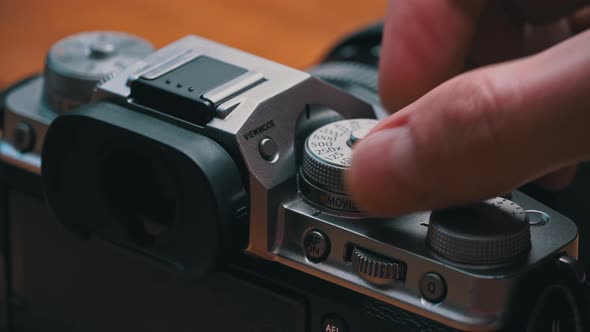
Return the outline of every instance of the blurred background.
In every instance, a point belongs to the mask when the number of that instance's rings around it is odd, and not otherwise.
[[[42,70],[45,55],[50,46],[59,39],[77,32],[96,30],[112,30],[132,33],[150,41],[157,49],[187,34],[196,34],[296,68],[303,69],[319,61],[324,53],[341,37],[368,24],[382,19],[387,4],[386,0],[251,0],[104,0],[97,1],[81,0],[0,0],[0,41],[4,48],[0,52],[0,89],[25,76]]]

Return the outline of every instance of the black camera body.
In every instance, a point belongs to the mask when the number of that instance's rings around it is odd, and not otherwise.
[[[541,326],[580,327],[576,288],[585,278],[578,265],[578,229],[571,220],[518,191],[476,204],[442,211],[424,212],[387,220],[371,218],[355,207],[341,181],[350,160],[351,148],[382,113],[375,92],[375,68],[368,65],[328,63],[311,71],[315,76],[191,35],[152,53],[148,44],[133,37],[109,33],[76,35],[59,43],[48,53],[46,74],[18,83],[5,94],[3,129],[5,134],[0,144],[0,192],[4,269],[2,322],[8,330],[83,331],[308,331],[522,331],[545,319]],[[566,311],[547,316],[548,304],[560,303]],[[319,76],[344,89],[337,88],[315,77]]]

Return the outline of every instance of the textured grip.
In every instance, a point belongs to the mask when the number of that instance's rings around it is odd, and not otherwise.
[[[355,131],[363,130],[372,128],[377,122],[375,119],[347,119],[328,124],[314,131],[306,140],[302,165],[302,173],[308,181],[319,187],[333,192],[345,194],[344,179],[344,172],[349,168],[352,155],[352,147],[351,139],[354,135]]]
[[[324,189],[339,193],[345,193],[344,181],[343,178],[345,169],[336,167],[327,167],[326,165],[312,157],[309,153],[304,153],[302,165],[302,172],[307,179],[314,184]]]
[[[516,259],[525,255],[531,248],[530,230],[525,211],[515,203],[503,198],[497,198],[463,207],[432,212],[427,237],[427,243],[435,253],[447,259],[461,264],[484,265],[490,265],[511,263]]]
[[[384,286],[391,284],[396,281],[400,281],[405,279],[406,267],[404,263],[391,260],[380,257],[357,248],[354,248],[352,255],[352,265],[356,272],[364,279],[371,283]]]
[[[363,304],[362,321],[363,331],[392,331],[415,332],[460,332],[460,331],[436,322],[419,315],[398,308],[374,301],[367,301]]]

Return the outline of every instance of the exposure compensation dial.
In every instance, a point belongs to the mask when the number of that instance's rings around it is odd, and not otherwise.
[[[153,47],[147,42],[133,35],[117,32],[96,31],[80,33],[63,39],[54,44],[47,54],[45,66],[44,81],[44,98],[49,107],[58,114],[89,102],[95,88],[99,82],[122,70],[136,61],[153,52]]]

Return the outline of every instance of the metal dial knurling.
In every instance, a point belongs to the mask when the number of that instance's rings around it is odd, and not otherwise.
[[[302,163],[302,172],[308,181],[321,188],[338,193],[346,193],[343,179],[344,171],[350,166],[352,153],[352,149],[349,143],[352,132],[359,129],[374,126],[378,120],[370,119],[347,119],[328,124],[315,131],[306,139],[304,155]]]
[[[429,247],[437,254],[454,262],[479,266],[511,263],[529,252],[531,245],[531,237],[529,225],[525,210],[516,203],[501,197],[498,197],[460,208],[436,211],[432,211],[426,241]]]
[[[396,281],[402,281],[405,279],[406,267],[404,263],[394,261],[379,257],[370,253],[364,251],[358,248],[354,248],[352,255],[352,264],[354,269],[362,278],[371,283],[382,286],[389,285]]]
[[[118,32],[96,31],[80,33],[63,39],[54,44],[50,50],[47,57],[48,65],[51,70],[59,71],[61,74],[84,79],[101,79],[103,76],[112,72],[122,70],[138,59],[148,54],[153,50],[150,44],[143,40],[135,36]]]
[[[96,31],[80,33],[63,39],[54,44],[47,54],[45,67],[44,84],[44,97],[49,106],[58,113],[65,112],[75,107],[89,102],[96,85],[106,77],[111,76],[151,53],[154,49],[149,43],[135,36],[123,33],[106,31]]]

